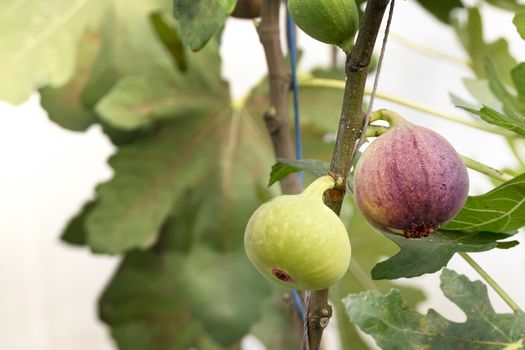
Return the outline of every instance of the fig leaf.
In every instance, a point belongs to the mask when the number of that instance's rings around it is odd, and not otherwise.
[[[299,172],[303,170],[308,172],[316,177],[319,177],[328,174],[329,164],[323,161],[319,160],[310,159],[296,160],[290,160],[281,158],[277,158],[278,162],[272,166],[268,187],[279,181],[288,175],[292,173]]]
[[[381,279],[386,279],[409,278],[419,276],[426,273],[432,273],[438,271],[448,263],[455,253],[460,252],[479,252],[491,250],[497,247],[506,248],[511,248],[507,245],[502,245],[498,246],[498,241],[509,238],[511,234],[485,232],[474,232],[470,233],[455,231],[445,231],[439,230],[427,237],[415,239],[408,239],[402,236],[390,233],[384,232],[384,235],[397,244],[401,248],[399,252],[385,261],[378,263],[372,270],[372,278],[376,280]]]
[[[485,194],[478,196],[469,196],[463,208],[456,216],[456,217],[442,228],[449,230],[478,231],[489,231],[499,233],[503,233],[521,228],[525,225],[525,173],[508,181]]]
[[[462,323],[456,323],[445,318],[431,308],[425,316],[409,307],[397,289],[393,289],[387,294],[382,294],[376,290],[371,290],[356,294],[351,294],[343,299],[348,317],[364,331],[372,336],[380,348],[385,350],[396,349],[455,349],[459,348],[475,350],[504,349],[522,349],[525,339],[525,314],[520,312],[515,314],[500,314],[496,313],[489,300],[486,286],[479,281],[470,281],[466,276],[458,274],[445,268],[441,275],[441,288],[445,296],[453,302],[463,311],[468,319]]]
[[[194,51],[200,50],[223,25],[226,20],[235,7],[236,0],[220,0],[216,1],[198,0],[173,0],[173,8],[175,19],[179,22],[181,31],[181,38],[184,44],[189,47]]]

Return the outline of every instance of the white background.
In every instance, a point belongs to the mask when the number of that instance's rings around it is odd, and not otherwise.
[[[93,193],[94,186],[112,175],[106,161],[114,149],[97,126],[84,133],[69,132],[49,122],[45,113],[39,106],[38,96],[34,96],[22,106],[0,105],[0,348],[8,350],[104,350],[115,349],[107,330],[96,318],[96,300],[118,263],[118,258],[91,255],[86,249],[73,248],[60,242],[58,238],[67,221]],[[438,60],[407,48],[392,39],[388,47],[379,89],[384,92],[407,98],[444,111],[464,116],[462,112],[454,108],[449,97],[449,92],[468,97],[460,79],[473,76],[464,66]],[[231,20],[226,27],[222,50],[224,77],[231,80],[233,97],[240,97],[265,74],[264,56],[251,21]],[[514,160],[501,138],[377,100],[375,108],[393,108],[414,122],[427,125],[444,135],[461,153],[499,168],[513,165]],[[433,19],[411,1],[398,1],[392,31],[413,41],[459,57],[466,57],[451,30]],[[503,287],[520,304],[525,308],[525,255],[521,246],[508,251],[498,250],[487,253],[472,255]],[[483,9],[488,21],[486,37],[490,39],[503,35],[509,38],[513,53],[523,60],[524,45],[511,22],[510,14],[488,7]],[[430,307],[458,321],[465,318],[457,308],[442,296],[438,287],[438,273],[403,282],[418,285],[428,292],[429,299],[419,308],[423,313]],[[300,67],[303,71],[330,62],[330,49],[300,34],[299,45],[305,52]],[[478,194],[490,189],[490,184],[483,176],[471,173],[471,194]],[[473,278],[479,278],[461,259],[454,258],[448,266]],[[499,312],[510,311],[492,291],[490,296]],[[327,349],[337,349],[337,339],[329,332]],[[253,340],[247,340],[247,347],[259,348]],[[520,232],[521,243],[525,242]]]

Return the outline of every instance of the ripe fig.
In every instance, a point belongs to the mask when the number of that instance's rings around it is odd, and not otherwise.
[[[354,192],[356,204],[368,220],[379,229],[403,235],[408,238],[415,238],[428,236],[440,226],[454,217],[465,203],[468,193],[469,180],[466,168],[456,151],[443,137],[429,129],[412,124],[403,120],[370,144],[357,163],[354,175]]]
[[[357,6],[354,0],[288,0],[288,7],[290,14],[297,26],[307,34],[315,39],[325,43],[339,46],[347,53],[353,45],[353,41],[359,25],[359,16]]]
[[[260,17],[261,7],[261,0],[237,0],[236,6],[231,14],[232,17],[244,19],[251,19],[255,18]]]
[[[287,287],[303,290],[318,290],[326,288],[340,279],[346,272],[350,263],[351,251],[350,242],[345,227],[338,216],[323,203],[323,195],[325,191],[334,187],[335,183],[334,179],[328,175],[319,178],[300,194],[296,195],[281,195],[262,205],[257,209],[249,220],[245,232],[244,242],[247,255],[259,272],[269,279]]]

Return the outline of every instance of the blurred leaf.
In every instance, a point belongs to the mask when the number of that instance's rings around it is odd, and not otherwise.
[[[222,247],[234,246],[242,242],[243,227],[249,215],[258,205],[255,186],[260,181],[271,161],[268,144],[248,115],[226,109],[221,111],[211,110],[204,114],[186,116],[162,125],[156,134],[121,148],[109,161],[115,172],[113,179],[97,188],[99,204],[89,217],[87,223],[89,244],[95,251],[116,254],[132,248],[143,248],[151,246],[156,240],[160,227],[167,217],[173,204],[184,199],[181,195],[188,189],[197,189],[208,195],[200,210],[196,231],[203,235],[210,231],[215,232],[209,239],[210,244],[214,242]],[[223,235],[216,234],[216,226],[224,228]]]
[[[95,207],[97,203],[92,200],[87,202],[86,202],[80,210],[68,223],[62,234],[61,239],[66,242],[73,245],[77,245],[81,246],[86,244],[86,237],[85,222],[86,218],[91,212]]]
[[[103,0],[95,0],[91,1],[75,0],[66,1],[56,0],[41,2],[5,0],[0,8],[0,65],[2,78],[0,82],[0,99],[13,104],[19,104],[23,102],[37,89],[47,85],[60,86],[67,82],[74,73],[77,56],[77,42],[84,32],[98,23],[108,3]]]
[[[271,171],[268,187],[279,181],[288,175],[292,173],[299,172],[303,170],[308,172],[312,174],[316,177],[320,177],[328,174],[329,164],[323,161],[311,159],[293,160],[278,158],[278,163],[274,164]]]
[[[435,17],[441,21],[446,23],[450,23],[450,12],[457,8],[461,8],[464,6],[460,0],[442,0],[438,1],[432,0],[417,0],[417,2],[427,10],[432,13]]]
[[[210,337],[223,346],[230,346],[238,342],[261,315],[260,305],[270,292],[268,284],[253,268],[243,253],[229,254],[217,254],[207,249],[197,248],[188,255],[172,253],[134,252],[127,255],[113,279],[101,298],[99,306],[101,317],[106,323],[112,326],[113,335],[121,347],[127,349],[187,349],[191,347],[199,347],[204,337]]]
[[[119,128],[130,130],[147,125],[158,119],[174,118],[194,113],[197,114],[222,107],[228,99],[227,86],[220,78],[220,58],[217,45],[210,45],[201,52],[192,54],[187,72],[176,71],[170,67],[158,66],[148,70],[145,74],[126,77],[120,80],[116,86],[97,104],[96,108],[102,119]]]
[[[204,0],[173,0],[173,8],[175,19],[179,22],[181,31],[181,38],[184,44],[188,46],[194,51],[200,50],[217,31],[221,28],[228,17],[235,7],[236,0],[220,0],[211,2]]]
[[[293,326],[292,314],[290,310],[290,304],[285,303],[283,296],[285,292],[278,288],[274,293],[272,297],[267,300],[260,306],[263,311],[263,315],[259,322],[252,327],[250,333],[263,342],[267,349],[278,350],[300,349],[300,340]]]
[[[494,69],[501,78],[507,85],[512,83],[510,72],[517,63],[513,56],[511,55],[507,41],[502,38],[498,39],[492,43],[488,43],[484,40],[482,19],[478,8],[468,8],[468,15],[466,23],[463,23],[457,15],[452,22],[459,40],[469,55],[472,62],[472,68],[478,79],[484,79],[487,75],[486,60],[488,56],[494,64]]]
[[[512,78],[515,86],[517,89],[518,93],[521,97],[525,96],[525,63],[519,63],[511,72]]]
[[[101,45],[101,38],[97,32],[86,32],[80,37],[77,56],[78,58],[74,75],[66,84],[59,87],[45,87],[40,90],[41,100],[41,105],[47,112],[51,120],[56,123],[65,128],[76,131],[84,131],[91,125],[97,121],[97,117],[83,102],[83,95],[84,88],[89,79]]]
[[[156,34],[170,54],[179,70],[186,71],[187,67],[186,57],[183,44],[178,33],[179,29],[176,27],[176,23],[171,23],[168,17],[163,15],[162,13],[154,13],[150,15],[150,19]]]
[[[512,131],[520,135],[525,136],[525,121],[520,118],[515,118],[515,115],[510,116],[506,114],[503,114],[487,106],[485,106],[478,110],[472,108],[461,106],[457,106],[466,110],[471,113],[477,115],[486,122],[494,125],[499,126]]]
[[[509,238],[511,234],[484,232],[472,232],[442,231],[438,230],[427,237],[414,239],[415,238],[406,238],[402,236],[385,232],[384,235],[394,242],[400,247],[400,251],[395,255],[384,261],[377,264],[372,271],[372,279],[395,279],[404,277],[409,278],[419,276],[426,273],[432,273],[438,271],[443,267],[445,267],[454,254],[458,252],[479,252],[491,250],[498,246],[498,241]]]
[[[482,231],[487,231],[503,233],[521,228],[525,225],[525,174],[521,174],[513,179],[480,196],[470,196],[463,208],[453,220],[446,224],[443,228],[447,230]]]
[[[525,40],[525,11],[522,12],[518,13],[517,13],[514,18],[513,21],[514,25],[515,25],[518,32],[522,38],[523,39]]]
[[[463,79],[463,83],[465,87],[471,95],[473,97],[482,105],[491,106],[498,110],[502,108],[502,103],[498,99],[492,92],[490,88],[489,83],[486,79]],[[457,103],[456,106],[466,107],[470,107],[475,108],[462,103]]]
[[[100,99],[116,84],[119,79],[129,75],[145,74],[154,66],[158,65],[171,67],[172,65],[169,54],[157,38],[149,19],[149,14],[169,10],[170,0],[143,0],[133,3],[132,7],[127,0],[112,0],[112,5],[102,22],[100,30],[102,41],[102,46],[90,78],[84,89],[83,96],[84,104],[93,109]]]
[[[384,350],[395,349],[467,349],[471,350],[506,349],[521,349],[525,338],[525,314],[521,313],[513,314],[497,314],[490,303],[485,285],[478,281],[472,282],[466,277],[445,268],[441,275],[441,288],[446,297],[460,307],[467,317],[466,321],[462,323],[453,322],[444,318],[434,310],[430,309],[427,315],[422,315],[409,307],[403,299],[399,291],[395,289],[383,296],[376,290],[350,295],[343,300],[349,318],[365,332],[373,336],[377,344]]]
[[[470,8],[467,12],[468,15],[466,23],[462,23],[458,17],[454,17],[452,23],[458,37],[464,48],[468,54],[472,62],[472,69],[478,78],[484,78],[484,67],[485,45],[483,35],[483,28],[481,16],[479,10],[476,8]]]
[[[396,246],[373,228],[368,223],[355,207],[352,198],[346,197],[341,217],[346,226],[349,233],[352,245],[352,259],[350,267],[343,279],[330,288],[330,299],[336,310],[337,323],[343,349],[369,349],[366,344],[357,332],[356,327],[351,323],[346,315],[342,299],[350,293],[356,293],[370,289],[377,289],[382,292],[386,292],[394,287],[401,289],[407,298],[409,305],[415,306],[425,299],[423,292],[416,288],[399,285],[389,280],[375,281],[371,279],[370,271],[383,256],[389,256],[395,253]]]
[[[499,8],[515,12],[521,11],[525,10],[525,6],[524,4],[520,4],[518,0],[484,0],[487,2]]]

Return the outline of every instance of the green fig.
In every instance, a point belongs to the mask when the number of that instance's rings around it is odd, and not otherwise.
[[[350,262],[351,248],[346,228],[338,216],[323,203],[323,195],[325,191],[334,187],[336,181],[328,175],[317,179],[299,195],[281,195],[260,206],[249,219],[245,232],[244,242],[247,255],[259,272],[269,279],[287,287],[303,290],[318,290],[327,288],[341,278],[347,270]]]
[[[354,38],[359,26],[359,15],[357,6],[354,0],[288,0],[288,7],[290,14],[297,26],[307,34],[315,39],[325,43],[339,46],[347,53],[353,45]]]

